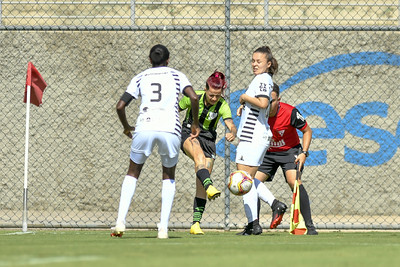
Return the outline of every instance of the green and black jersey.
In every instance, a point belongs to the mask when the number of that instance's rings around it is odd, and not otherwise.
[[[206,98],[204,89],[203,90],[195,91],[199,98],[199,124],[201,131],[199,136],[206,138],[215,142],[217,135],[216,130],[218,121],[222,117],[223,120],[230,119],[232,118],[230,107],[222,96],[217,103],[212,106],[208,107],[205,106]],[[179,105],[180,110],[184,110],[187,109],[186,115],[182,126],[186,128],[190,128],[193,121],[191,110],[191,103],[189,98],[185,96],[180,100]]]

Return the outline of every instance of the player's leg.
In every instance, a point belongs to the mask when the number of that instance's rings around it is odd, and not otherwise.
[[[308,194],[304,186],[301,181],[300,179],[299,181],[299,185],[300,203],[300,207],[301,213],[304,219],[307,229],[307,234],[312,235],[317,235],[318,233],[315,228],[312,218],[311,214],[311,210],[309,198]],[[284,173],[286,173],[286,178],[291,189],[293,191],[294,184],[296,179],[296,170],[288,170]]]
[[[312,235],[317,235],[318,233],[315,228],[314,224],[312,220],[310,204],[309,197],[307,192],[304,186],[300,180],[297,182],[299,183],[300,205],[300,209],[306,225],[307,229],[307,234]],[[283,165],[282,166],[286,180],[290,187],[293,192],[294,185],[296,178],[296,170],[297,166],[294,162],[290,162]],[[298,148],[294,148],[296,149],[291,149],[293,153],[298,153]],[[304,166],[301,171],[303,172]]]
[[[158,238],[163,239],[168,238],[168,227],[169,219],[172,208],[174,198],[176,190],[175,181],[175,173],[176,165],[169,167],[163,166],[162,194],[161,197],[162,201],[161,210],[160,222],[158,225]]]
[[[287,205],[280,201],[276,199],[270,191],[263,182],[266,181],[272,181],[275,174],[280,164],[279,161],[279,157],[275,157],[274,153],[267,152],[264,156],[263,161],[258,170],[256,174],[256,180],[260,182],[259,191],[259,196],[263,201],[268,203],[272,210],[272,216],[270,225],[270,229],[274,229],[281,223],[283,216],[287,209]],[[260,201],[258,201],[258,214],[260,210]]]
[[[203,185],[196,175],[195,182],[196,180],[196,194],[194,198],[193,205],[193,222],[190,229],[190,234],[204,234],[200,227],[200,223],[206,204],[206,200],[207,196]],[[190,142],[186,140],[190,138],[190,131],[184,127],[182,130],[181,145],[181,149],[184,153],[186,155],[194,161],[194,149]],[[184,146],[185,142],[186,142],[186,150],[185,150]],[[195,172],[197,171],[195,167]],[[195,165],[196,167],[196,162]]]
[[[202,147],[200,141],[196,138],[193,139],[187,138],[183,144],[184,153],[194,160],[195,164],[196,177],[200,180],[205,190],[206,190],[208,199],[213,200],[217,198],[221,195],[221,191],[217,189],[213,186],[213,182],[210,176],[210,172],[207,168],[206,156],[205,155]]]
[[[118,215],[115,227],[112,228],[111,236],[116,236],[121,237],[125,231],[126,217],[133,197],[136,189],[136,185],[145,161],[147,158],[146,154],[151,154],[151,142],[145,143],[145,140],[149,141],[148,140],[146,135],[135,134],[132,142],[130,158],[130,162],[127,174],[124,179],[121,190],[119,206],[118,211]]]
[[[258,169],[262,162],[263,156],[269,144],[269,142],[263,146],[263,144],[257,143],[239,142],[236,153],[236,162],[238,170],[242,170],[248,172],[253,180]],[[258,215],[258,196],[257,189],[254,182],[252,187],[250,191],[243,196],[243,201],[245,212],[248,222],[247,226],[245,228],[242,232],[238,233],[238,235],[258,235],[262,233],[262,229],[259,224]],[[249,153],[250,150],[253,153]]]
[[[248,221],[248,223],[245,228],[242,232],[238,233],[238,235],[258,235],[262,233],[262,229],[259,223],[258,214],[258,196],[256,187],[253,181],[253,184],[249,192],[244,195],[243,196],[243,201],[245,213]],[[242,171],[244,168],[239,169],[240,167],[237,168]],[[246,169],[250,171],[249,168],[245,168]]]
[[[201,220],[204,213],[207,201],[207,194],[202,184],[199,179],[196,179],[196,194],[194,199],[193,208],[193,222],[189,232],[192,234],[199,235],[203,235],[204,233],[201,228],[200,225]],[[206,158],[206,167],[209,171],[211,173],[213,168],[214,160],[213,158]]]
[[[176,190],[175,181],[175,172],[179,154],[180,140],[177,136],[171,133],[167,133],[159,132],[157,142],[158,147],[158,151],[160,155],[162,164],[162,193],[161,197],[162,201],[161,210],[160,222],[158,225],[158,238],[163,239],[168,238],[168,227],[169,219],[172,208],[174,198]]]
[[[254,179],[254,185],[256,186],[257,190],[258,198],[269,204],[272,210],[272,217],[270,227],[270,229],[275,229],[281,222],[283,218],[283,216],[287,209],[287,205],[280,201],[275,198],[274,196],[266,186],[266,185],[257,179]],[[259,216],[260,209],[259,207],[260,203],[259,201],[257,202],[258,206],[257,211]]]

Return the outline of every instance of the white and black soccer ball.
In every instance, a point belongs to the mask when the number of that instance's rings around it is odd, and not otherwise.
[[[252,186],[253,182],[251,176],[246,171],[238,170],[239,171],[235,171],[230,174],[229,179],[228,188],[232,194],[239,196],[241,196],[249,192]]]

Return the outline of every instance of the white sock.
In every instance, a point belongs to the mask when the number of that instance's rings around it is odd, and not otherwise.
[[[258,200],[258,196],[256,188],[253,182],[253,186],[252,186],[250,191],[247,194],[243,195],[243,200],[245,212],[247,218],[249,223],[254,221],[254,220],[258,219],[257,204]]]
[[[162,199],[161,214],[161,218],[159,226],[160,229],[168,230],[168,224],[174,198],[175,194],[175,180],[171,179],[163,179],[162,184]]]
[[[254,179],[253,181],[256,187],[257,192],[260,199],[272,206],[272,204],[275,199],[274,195],[272,193],[266,186],[266,185],[257,179]]]
[[[122,185],[120,199],[118,214],[117,223],[121,222],[125,224],[126,222],[126,218],[131,202],[132,199],[135,192],[136,186],[138,179],[134,177],[126,175]]]

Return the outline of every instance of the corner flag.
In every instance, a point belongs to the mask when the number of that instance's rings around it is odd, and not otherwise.
[[[296,178],[293,191],[293,197],[291,206],[290,223],[290,234],[297,235],[303,235],[307,234],[307,230],[304,219],[301,213],[300,206],[300,201],[299,182],[298,184],[300,174],[299,165],[300,164],[296,164],[298,165],[296,171]]]
[[[29,62],[28,67],[26,79],[25,92],[24,99],[24,103],[27,103],[27,97],[29,94],[28,90],[32,88],[30,95],[30,99],[29,103],[31,103],[37,106],[41,106],[39,105],[42,104],[42,100],[43,92],[47,86],[47,85],[43,78],[39,72],[32,63],[33,62]]]
[[[303,235],[307,233],[307,229],[305,225],[305,222],[302,215],[301,216],[300,205],[300,198],[299,185],[297,180],[296,179],[294,187],[293,198],[291,207],[290,222],[290,234],[297,235]]]
[[[42,100],[43,92],[47,85],[43,78],[38,71],[31,62],[28,62],[28,67],[25,86],[24,103],[27,103],[26,108],[26,123],[25,146],[25,155],[24,178],[23,205],[23,215],[22,228],[23,232],[27,232],[27,207],[28,185],[28,169],[29,157],[28,159],[29,151],[29,129],[30,107],[30,103],[39,106],[42,104]]]

